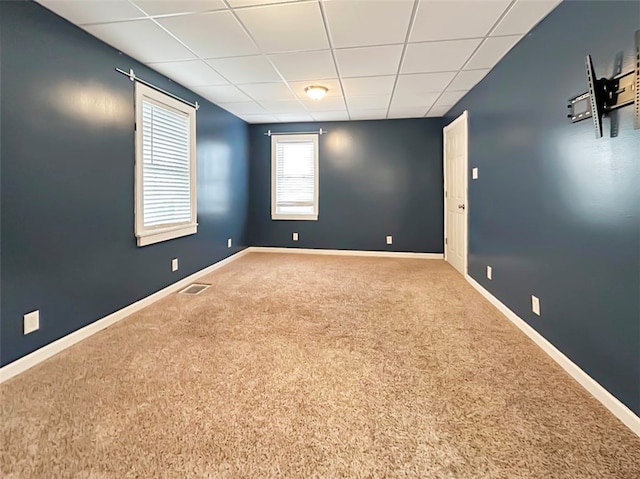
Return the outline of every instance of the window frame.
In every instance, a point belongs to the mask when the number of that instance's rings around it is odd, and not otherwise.
[[[197,233],[197,197],[196,170],[197,166],[196,157],[196,109],[161,92],[140,83],[136,81],[135,86],[135,186],[134,190],[135,202],[135,235],[137,239],[137,245],[141,247]],[[143,139],[144,130],[143,125],[143,104],[145,100],[185,114],[189,117],[189,158],[190,208],[191,212],[189,221],[175,224],[144,227],[144,196],[143,180],[144,176]]]
[[[272,134],[271,137],[271,220],[290,220],[317,221],[319,214],[319,134],[280,134],[276,135]],[[309,214],[289,214],[277,213],[277,200],[276,191],[277,177],[276,148],[278,142],[304,142],[310,140],[313,142],[314,154],[314,212]]]

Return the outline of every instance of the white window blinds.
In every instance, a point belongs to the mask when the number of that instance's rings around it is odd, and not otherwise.
[[[196,233],[197,229],[195,126],[196,122],[196,113],[194,108],[163,93],[136,82],[136,123],[135,232],[139,246],[144,246]]]
[[[145,227],[186,223],[191,222],[191,212],[189,115],[164,107],[146,99],[143,102],[143,222]]]
[[[318,135],[273,135],[272,140],[272,219],[299,219],[316,220],[318,215]]]

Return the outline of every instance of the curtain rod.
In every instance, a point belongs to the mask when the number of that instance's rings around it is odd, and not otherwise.
[[[132,81],[137,81],[145,85],[169,96],[198,110],[200,106],[198,102],[192,103],[182,98],[144,80],[136,76],[132,68],[128,72],[123,70],[119,68],[115,68],[116,71],[128,77]]]
[[[324,130],[321,128],[317,131],[309,131],[287,132],[273,132],[269,130],[263,134],[266,136],[279,135],[285,135],[306,134],[317,134],[322,135],[329,132],[326,131],[328,130]]]

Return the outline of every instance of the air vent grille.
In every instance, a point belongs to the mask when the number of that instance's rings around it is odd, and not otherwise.
[[[193,283],[184,289],[179,292],[179,294],[191,295],[195,295],[199,294],[211,286],[208,284],[197,283]]]

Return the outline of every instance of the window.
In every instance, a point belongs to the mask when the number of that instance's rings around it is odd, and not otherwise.
[[[312,134],[310,135],[272,135],[272,220],[318,220],[318,135]]]
[[[135,230],[138,246],[143,246],[192,234],[197,233],[196,192],[195,109],[183,103],[140,83],[136,83],[136,143],[135,188]]]

